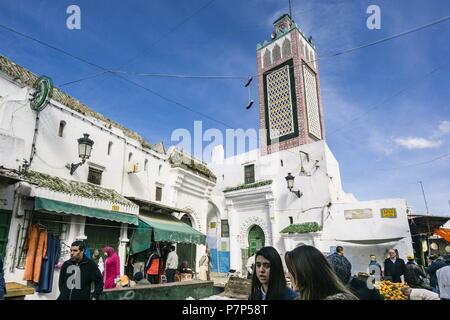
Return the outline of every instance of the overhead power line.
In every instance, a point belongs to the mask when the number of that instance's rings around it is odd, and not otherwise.
[[[148,54],[150,50],[158,44],[161,40],[165,39],[172,33],[189,21],[203,10],[217,0],[211,0],[206,3],[176,25],[170,28],[168,32],[164,33],[156,40],[152,43],[148,49],[141,50],[137,55],[120,65],[118,69],[121,69],[135,61],[139,57],[144,54]],[[108,72],[104,72],[92,74],[84,77],[80,79],[61,84],[60,87],[66,86],[75,83],[94,78],[104,74],[110,73],[109,69]]]
[[[111,70],[106,70],[107,72],[96,73],[87,76],[80,79],[61,84],[60,87],[68,85],[97,77],[103,74],[108,73],[112,74],[116,73],[131,74],[129,75],[142,76],[166,77],[192,79],[223,79],[240,80],[249,76],[235,75],[218,75],[214,76],[202,75],[184,75],[161,73],[133,73],[120,70],[136,58],[130,60],[115,71]],[[369,43],[327,55],[309,61],[306,63],[311,63],[319,61],[349,53],[369,47],[416,32],[421,30],[444,22],[450,20],[450,15],[431,22],[391,36]],[[213,0],[207,4],[196,12],[191,17],[213,2]],[[262,74],[256,74],[252,77],[257,77]],[[155,45],[160,40],[160,39],[153,44]],[[189,18],[188,19],[183,22],[186,22]]]
[[[203,117],[207,119],[222,125],[228,128],[234,128],[221,121],[214,118],[206,114],[196,110],[182,103],[170,98],[164,96],[151,89],[144,86],[117,73],[111,73],[120,79],[144,90],[166,101],[174,104],[185,109]],[[0,27],[38,43],[70,57],[72,58],[90,65],[102,70],[104,71],[100,73],[107,73],[111,72],[111,71],[101,66],[74,55],[62,49],[56,47],[45,42],[35,38],[27,35],[15,30],[0,24]]]

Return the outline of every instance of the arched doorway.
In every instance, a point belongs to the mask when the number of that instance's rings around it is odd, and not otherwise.
[[[252,256],[254,254],[260,249],[265,246],[265,239],[264,232],[261,227],[255,225],[250,229],[248,237],[249,246],[248,247],[248,257]]]
[[[179,265],[181,265],[182,261],[187,260],[189,264],[189,266],[194,272],[196,269],[196,246],[195,244],[187,243],[178,243],[177,246],[177,252]],[[185,213],[180,220],[185,223],[192,227],[192,222],[190,217],[186,214]]]

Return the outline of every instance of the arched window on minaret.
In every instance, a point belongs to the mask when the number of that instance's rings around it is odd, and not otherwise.
[[[303,40],[300,45],[301,51],[301,55],[305,60],[305,43],[304,45]]]
[[[311,59],[310,53],[311,53],[309,49],[310,48],[306,48],[306,56],[305,58],[307,63],[309,63]]]
[[[291,54],[291,42],[286,38],[283,42],[282,47],[282,51],[283,59],[284,59]]]
[[[277,43],[274,47],[273,52],[272,50],[273,60],[274,63],[281,59],[281,50],[279,45]]]
[[[264,59],[264,68],[270,65],[271,65],[271,55],[270,51],[266,49],[266,52],[265,50],[263,61]]]

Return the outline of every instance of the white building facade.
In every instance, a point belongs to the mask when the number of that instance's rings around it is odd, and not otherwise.
[[[338,163],[326,143],[318,71],[315,48],[288,15],[284,15],[274,22],[272,41],[257,45],[260,127],[266,134],[260,138],[261,148],[232,157],[225,158],[222,145],[215,148],[210,167],[217,177],[217,184],[212,195],[212,201],[223,221],[227,221],[229,226],[229,238],[221,238],[224,243],[219,250],[229,250],[229,268],[245,273],[245,265],[248,257],[262,246],[274,246],[281,255],[302,243],[313,245],[326,254],[332,253],[336,246],[341,245],[353,266],[352,274],[367,271],[371,253],[377,255],[380,262],[384,261],[388,248],[397,248],[402,259],[413,252],[407,216],[407,207],[405,199],[387,199],[372,201],[359,201],[351,194],[343,191]],[[301,191],[297,194],[288,189],[286,178],[290,173],[294,178],[293,191]],[[296,229],[313,225],[308,233]]]
[[[32,87],[39,77],[0,55],[0,219],[1,231],[0,248],[5,256],[5,277],[7,282],[27,283],[23,280],[24,266],[24,246],[28,226],[32,223],[39,223],[60,238],[62,245],[62,259],[67,260],[69,256],[69,246],[75,240],[85,240],[97,249],[104,245],[111,245],[119,252],[123,274],[127,248],[132,233],[129,227],[135,227],[141,212],[138,201],[145,201],[153,210],[161,210],[187,222],[196,230],[206,234],[206,218],[210,194],[215,184],[215,177],[201,162],[172,148],[166,151],[161,143],[152,146],[137,134],[95,112],[83,104],[55,88],[47,106],[40,113],[31,109],[30,100],[36,90]],[[87,133],[94,142],[90,158],[71,175],[70,164],[80,162],[77,140]],[[54,275],[52,292],[47,294],[37,293],[29,298],[55,299],[58,294],[57,282],[59,277],[57,268]],[[190,263],[196,266],[205,249],[205,245],[197,245],[192,251],[195,256]],[[82,208],[91,208],[94,215],[81,215]],[[58,207],[62,203],[64,208],[71,207],[74,212]],[[58,209],[49,209],[49,203]],[[24,174],[24,166],[29,167]]]

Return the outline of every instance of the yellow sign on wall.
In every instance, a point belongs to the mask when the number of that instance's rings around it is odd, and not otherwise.
[[[381,217],[384,218],[397,218],[396,208],[384,208],[380,210],[381,212]]]
[[[217,225],[216,222],[211,222],[210,225],[210,229],[215,229]]]
[[[119,211],[120,209],[119,205],[112,205],[112,211]]]

